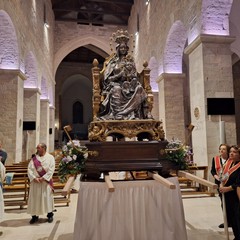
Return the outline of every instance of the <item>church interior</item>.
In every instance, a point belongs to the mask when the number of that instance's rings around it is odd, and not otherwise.
[[[36,146],[40,143],[46,143],[48,152],[57,154],[59,149],[69,141],[74,139],[93,150],[90,157],[94,158],[94,149],[98,143],[112,141],[116,138],[123,146],[132,144],[140,147],[139,154],[146,158],[144,150],[151,140],[162,142],[178,141],[191,148],[191,163],[202,171],[193,171],[196,176],[214,184],[214,179],[210,171],[213,157],[218,155],[219,144],[240,145],[240,26],[239,22],[240,0],[171,0],[30,0],[24,1],[0,0],[0,89],[1,97],[0,112],[0,142],[8,155],[5,166],[10,166],[28,161],[36,151]],[[0,227],[3,239],[65,239],[83,239],[87,240],[108,239],[120,231],[113,223],[110,230],[100,234],[92,231],[86,236],[77,230],[83,231],[91,219],[76,220],[80,210],[81,200],[87,204],[102,204],[88,199],[95,195],[81,198],[80,192],[88,189],[87,183],[81,187],[76,183],[79,194],[71,193],[63,201],[68,206],[57,206],[53,225],[42,222],[30,227],[25,207],[18,208],[6,207]],[[151,229],[167,229],[174,233],[168,237],[153,235],[146,237],[143,229],[140,237],[134,237],[130,234],[118,239],[144,240],[148,239],[197,240],[203,237],[207,239],[226,239],[226,230],[217,227],[224,219],[216,188],[214,194],[186,194],[174,190],[176,195],[167,194],[164,189],[158,192],[156,185],[149,187],[158,194],[164,194],[173,205],[178,196],[182,203],[174,214],[184,219],[183,225],[174,230],[163,224],[156,224],[156,219],[150,218],[154,223]],[[118,97],[118,85],[111,86],[110,95],[104,95],[104,90],[109,91],[100,77],[104,75],[107,68],[106,62],[111,63],[117,48],[124,41],[128,43],[128,61],[134,59],[135,69],[134,76],[142,81],[141,85],[125,93],[126,109],[113,110],[114,98],[109,100],[107,114],[101,114],[102,107],[111,96]],[[139,151],[127,149],[126,153],[121,150],[116,155],[127,159]],[[127,110],[144,98],[140,103],[142,108],[126,116]],[[131,166],[123,164],[121,169],[113,164],[107,166],[113,170],[127,170],[134,165],[131,161]],[[135,171],[144,168],[144,160],[134,164]],[[145,169],[156,170],[159,166],[153,161]],[[101,212],[105,228],[111,221]],[[98,188],[93,194],[101,194],[103,200],[108,198]],[[151,159],[155,148],[148,148],[147,154],[152,154]],[[119,31],[127,36],[127,40],[121,38]],[[234,238],[231,228],[229,228],[230,239]],[[116,182],[116,189],[121,187],[121,182]],[[92,216],[97,213],[89,207]],[[93,132],[98,128],[101,134]],[[124,217],[128,222],[127,211]],[[81,206],[85,215],[85,206]],[[105,129],[105,136],[100,130]],[[103,152],[108,149],[103,145]],[[137,218],[133,212],[132,219]],[[109,152],[114,154],[115,148]],[[135,129],[141,129],[141,134]],[[90,171],[93,165],[88,165]],[[181,182],[173,184],[180,186]],[[117,134],[112,135],[114,129]],[[108,158],[108,153],[103,156]],[[130,232],[135,232],[133,227]],[[70,130],[65,126],[71,126]]]

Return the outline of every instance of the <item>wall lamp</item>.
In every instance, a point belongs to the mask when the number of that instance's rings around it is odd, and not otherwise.
[[[47,21],[46,9],[46,5],[44,3],[44,13],[43,11],[44,19],[44,25],[47,29],[48,28],[50,27]]]

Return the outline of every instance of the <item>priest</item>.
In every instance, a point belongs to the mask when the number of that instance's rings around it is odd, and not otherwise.
[[[36,223],[39,219],[39,215],[47,214],[47,220],[49,223],[53,222],[53,211],[54,207],[53,188],[53,184],[52,177],[54,173],[55,169],[55,161],[54,157],[50,154],[46,152],[47,147],[45,143],[40,143],[37,147],[37,151],[36,155],[33,155],[31,160],[28,166],[28,175],[30,182],[30,189],[28,203],[27,213],[31,214],[32,217],[30,221],[30,225]]]

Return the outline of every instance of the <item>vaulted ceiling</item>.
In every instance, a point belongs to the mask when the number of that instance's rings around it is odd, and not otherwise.
[[[127,26],[128,22],[128,19],[130,15],[132,6],[135,0],[52,0],[52,6],[55,16],[55,21],[64,21],[76,23],[81,24],[90,24],[98,26],[109,25],[122,25]]]

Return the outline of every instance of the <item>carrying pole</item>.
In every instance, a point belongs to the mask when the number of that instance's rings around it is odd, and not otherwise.
[[[226,239],[229,240],[228,224],[227,219],[226,205],[225,198],[225,193],[222,193],[222,201],[223,211],[224,227],[225,232],[226,236]],[[220,182],[220,187],[224,187],[223,180],[224,177],[223,168],[221,168],[218,175],[219,175],[219,177],[221,184]]]
[[[228,224],[227,219],[226,208],[225,199],[225,195],[226,194],[222,193],[222,200],[223,210],[224,226],[225,233],[226,235],[226,239],[229,240]],[[223,186],[222,182],[220,186],[223,187]]]

